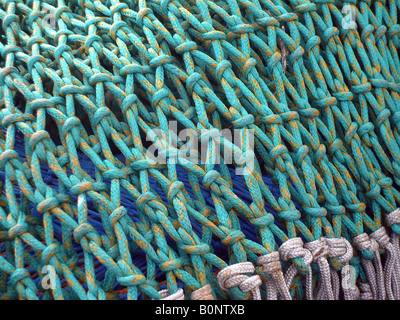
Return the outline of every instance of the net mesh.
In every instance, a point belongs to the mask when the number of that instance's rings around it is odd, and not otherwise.
[[[219,299],[400,299],[400,212],[396,210],[400,201],[400,118],[399,1],[271,0],[228,0],[224,1],[182,0],[15,1],[3,0],[0,4],[0,171],[0,292],[2,299],[194,299],[203,297]]]

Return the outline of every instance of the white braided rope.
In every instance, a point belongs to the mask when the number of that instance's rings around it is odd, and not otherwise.
[[[264,273],[271,276],[271,280],[274,285],[275,290],[278,290],[283,300],[292,300],[290,293],[285,281],[281,267],[279,252],[274,252],[263,256],[260,256],[257,260],[257,264],[262,266]]]
[[[256,271],[254,265],[250,262],[244,262],[229,266],[220,271],[217,276],[218,283],[222,290],[227,291],[237,286],[241,291],[246,292],[251,292],[253,300],[261,300],[261,295],[259,287],[260,287],[262,283],[261,278],[257,275],[249,276],[246,274],[252,274]]]
[[[359,282],[358,285],[358,286],[360,289],[360,299],[363,300],[374,300],[374,299],[372,291],[370,284],[366,283]]]
[[[336,299],[338,296],[338,290],[342,287],[345,300],[358,300],[360,292],[355,283],[353,283],[352,275],[349,263],[354,254],[353,248],[350,242],[346,238],[340,237],[342,238],[326,238],[326,242],[329,248],[328,257],[333,258],[337,258],[344,266],[342,269],[341,275],[342,281],[337,284],[337,279],[338,275],[337,272],[332,270],[331,274],[334,292]]]
[[[386,296],[384,274],[381,262],[379,251],[379,245],[377,241],[371,238],[365,233],[353,238],[353,245],[360,251],[368,250],[376,255],[372,262],[364,257],[361,258],[361,262],[364,268],[372,293],[374,300],[385,300]]]
[[[353,256],[354,252],[353,253],[353,248],[350,242],[346,239],[342,237],[340,238],[326,238],[326,243],[328,247],[329,251],[328,252],[328,256],[332,258],[336,258],[343,264],[345,264],[349,262]]]
[[[329,252],[329,248],[326,242],[326,238],[323,237],[319,239],[304,245],[306,249],[310,251],[313,257],[313,262],[317,263],[319,267],[321,278],[321,289],[323,292],[322,297],[327,300],[334,300],[334,295],[332,287],[331,273],[329,264],[326,258]]]
[[[164,290],[159,291],[160,295],[164,298],[161,300],[185,300],[185,297],[183,289],[178,289],[178,291],[172,294],[169,294],[169,290],[168,289],[164,289]]]
[[[192,292],[190,296],[190,299],[193,300],[214,300],[213,293],[212,295],[212,290],[209,284],[207,284],[199,289]]]
[[[292,238],[282,244],[278,251],[282,260],[286,262],[293,259],[298,258],[302,258],[306,265],[309,266],[309,271],[306,277],[306,296],[308,300],[313,300],[312,289],[312,271],[310,265],[313,259],[311,252],[303,247],[303,242],[301,238]],[[294,278],[298,273],[297,269],[295,265],[291,265],[287,271],[285,277],[286,287],[290,288]]]

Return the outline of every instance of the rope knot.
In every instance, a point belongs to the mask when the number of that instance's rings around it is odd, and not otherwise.
[[[157,198],[155,194],[151,192],[146,192],[139,196],[139,197],[136,202],[137,209],[143,212],[150,211],[148,210],[152,211],[152,209],[157,207]]]
[[[303,242],[301,238],[292,238],[282,244],[278,251],[282,260],[286,262],[293,259],[298,258],[303,258],[304,262],[308,265],[313,261],[311,252],[303,247]]]
[[[264,214],[264,215],[258,218],[255,218],[250,220],[252,224],[258,227],[263,227],[267,228],[274,223],[275,219],[273,215],[269,213]]]
[[[151,60],[150,60],[149,64],[152,68],[156,68],[161,66],[163,65],[171,62],[171,57],[168,55],[161,55],[156,57]]]
[[[64,134],[71,131],[75,128],[79,129],[80,124],[81,124],[80,120],[76,117],[70,117],[64,122],[62,130],[63,134]]]
[[[359,251],[363,251],[368,250],[372,253],[376,252],[379,248],[379,246],[375,239],[370,239],[370,237],[365,233],[359,235],[353,239],[353,244]]]
[[[172,183],[168,190],[168,192],[167,197],[169,202],[172,203],[173,201],[173,200],[182,189],[184,189],[184,184],[180,181],[174,181],[176,182]]]
[[[159,267],[162,271],[167,272],[175,270],[178,270],[190,264],[190,262],[188,258],[184,257],[178,257],[180,258],[175,258],[171,260],[162,262],[159,266]]]
[[[82,238],[89,242],[93,240],[97,245],[101,245],[101,240],[97,237],[95,229],[89,224],[87,223],[83,223],[78,226],[78,227],[74,229],[73,234],[76,242],[79,243],[81,242]]]
[[[261,278],[257,275],[252,275],[254,276],[248,277],[242,281],[239,285],[240,290],[244,292],[253,292],[257,290],[259,290],[259,288],[262,284]]]
[[[28,121],[35,121],[35,117],[33,115],[29,114],[20,114],[22,115],[16,114],[12,114],[5,116],[2,121],[2,125],[7,128],[9,126],[15,123],[19,123],[20,122],[24,123]]]
[[[250,114],[249,115],[242,117],[236,120],[232,123],[235,129],[241,129],[253,124],[254,124],[254,116]]]
[[[41,262],[44,265],[48,265],[51,258],[53,257],[57,257],[60,253],[60,246],[55,243],[50,244],[52,245],[47,246],[43,252],[42,251]]]
[[[254,33],[254,28],[252,25],[248,24],[241,23],[231,27],[230,30],[233,33],[237,35],[240,35],[250,33]]]
[[[220,31],[213,30],[211,31],[205,32],[202,34],[202,38],[206,41],[208,40],[215,41],[222,40],[226,40],[226,34]]]
[[[222,290],[227,291],[235,287],[239,287],[240,290],[244,292],[251,292],[254,300],[260,300],[261,298],[259,288],[262,283],[261,279],[258,275],[254,275],[250,276],[247,274],[252,274],[256,271],[254,265],[250,262],[244,262],[229,266],[220,271],[217,276],[218,283]]]
[[[7,67],[0,69],[0,84],[1,86],[5,85],[5,81],[7,76],[14,74],[17,74],[18,76],[18,69],[14,67]]]
[[[294,11],[295,11],[302,14],[312,12],[317,10],[317,5],[314,3],[303,3],[305,4],[296,5],[298,6],[294,7]]]
[[[395,224],[400,224],[400,208],[397,209],[388,215],[387,214],[386,221],[389,227],[393,226]]]
[[[240,231],[238,230],[234,230],[230,232],[229,233],[223,240],[220,241],[225,245],[227,246],[231,246],[233,245],[239,241],[243,239],[245,239],[245,235]]]
[[[144,17],[145,19],[148,15],[153,14],[153,10],[149,8],[144,8],[140,9],[137,15],[136,20],[136,24],[141,28],[143,27],[144,23]]]
[[[328,256],[332,258],[338,258],[338,260],[342,263],[346,263],[350,261],[350,260],[353,256],[353,249],[350,242],[347,239],[343,238],[326,238],[326,243],[329,249]]]
[[[194,89],[194,87],[197,83],[203,79],[202,75],[201,74],[197,72],[193,72],[186,80],[186,86],[188,91],[192,93]]]
[[[190,296],[190,300],[214,300],[214,298],[212,294],[212,290],[209,284],[206,285],[202,287],[197,290],[193,291]]]
[[[23,281],[29,279],[30,279],[30,275],[29,271],[23,268],[18,268],[11,274],[10,281],[11,286],[14,286],[21,281]]]
[[[28,225],[25,223],[20,223],[22,224],[17,224],[10,229],[9,230],[8,235],[10,239],[15,239],[15,238],[20,236],[24,234],[28,231]]]
[[[5,168],[6,164],[11,164],[15,161],[12,159],[19,159],[19,156],[17,152],[13,150],[5,150],[0,156],[0,168]]]
[[[390,242],[390,238],[387,233],[385,227],[382,227],[380,228],[371,234],[370,233],[370,238],[374,240],[379,244],[380,248],[387,248],[387,247]]]
[[[286,146],[282,144],[279,144],[270,151],[270,156],[272,163],[275,163],[278,157],[288,154],[289,152]]]
[[[257,264],[262,266],[265,274],[270,275],[279,271],[281,271],[281,266],[279,252],[273,252],[271,253],[266,255],[260,256],[257,260]]]
[[[122,276],[117,277],[117,281],[123,286],[127,287],[134,286],[142,285],[146,283],[146,279],[143,275],[137,274],[136,275]]]
[[[121,219],[127,215],[127,211],[125,207],[121,206],[119,207],[113,211],[109,218],[112,225],[115,226],[116,226],[117,222]]]
[[[308,40],[306,44],[305,49],[307,52],[311,52],[314,48],[315,47],[321,44],[321,38],[317,36],[314,36],[309,39]]]
[[[309,243],[307,243],[303,246],[310,251],[313,257],[313,262],[318,262],[321,260],[319,259],[324,259],[328,256],[329,252],[329,248],[326,242],[326,238],[321,238],[317,240]]]
[[[215,170],[210,170],[203,178],[203,185],[208,189],[210,188],[212,184],[213,184],[219,180],[221,180],[220,177],[221,177],[219,172]]]
[[[217,76],[221,82],[222,77],[225,76],[229,76],[229,71],[230,71],[232,67],[231,63],[227,60],[222,60],[224,61],[219,62],[216,68],[216,72]],[[226,75],[225,73],[228,71],[228,72]]]
[[[85,193],[93,189],[93,183],[90,181],[86,181],[77,184],[72,187],[71,187],[70,191],[73,195],[77,196],[81,194]]]
[[[253,58],[251,58],[247,60],[243,67],[243,71],[246,76],[248,76],[255,68],[257,64],[257,61]]]

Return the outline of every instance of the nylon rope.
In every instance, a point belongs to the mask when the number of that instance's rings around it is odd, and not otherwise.
[[[84,300],[131,299],[201,300],[220,299],[331,299],[400,299],[400,210],[400,74],[398,13],[400,1],[270,0],[145,0],[131,1],[109,0],[29,0],[5,0],[0,3],[0,287],[0,299],[80,299]],[[223,131],[236,134],[231,138],[220,135]],[[184,141],[184,131],[196,135]],[[190,141],[201,147],[201,152],[191,147]]]

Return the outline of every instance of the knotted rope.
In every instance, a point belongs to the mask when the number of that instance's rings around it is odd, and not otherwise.
[[[217,299],[400,299],[400,73],[400,26],[397,22],[400,0],[355,2],[295,0],[147,0],[131,1],[109,0],[4,0],[0,4],[0,299],[141,299],[194,300]]]

